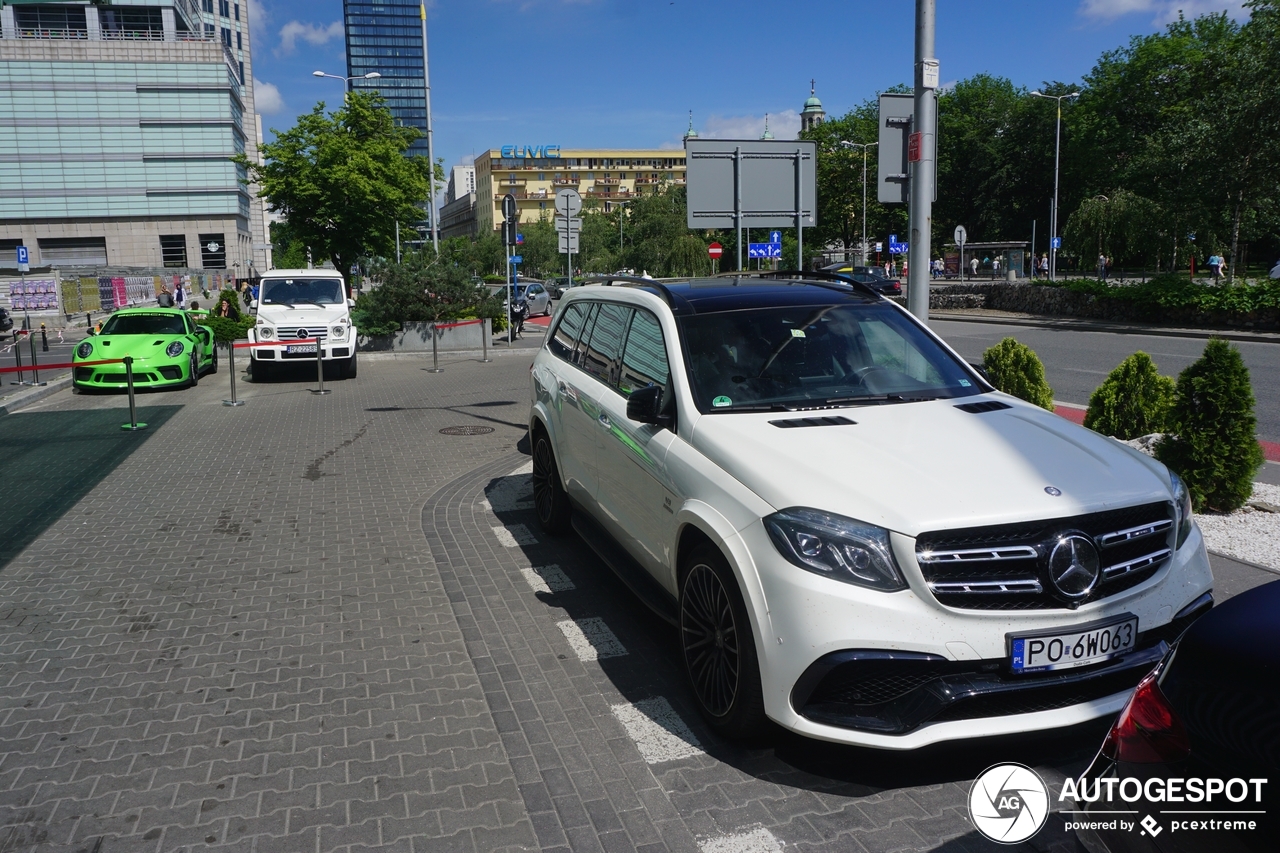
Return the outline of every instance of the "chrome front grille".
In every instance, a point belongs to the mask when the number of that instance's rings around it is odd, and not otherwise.
[[[929,532],[917,538],[916,557],[930,591],[941,604],[966,609],[1029,609],[1068,608],[1116,594],[1151,577],[1171,557],[1174,532],[1173,509],[1170,503],[1160,502],[1140,506],[1043,521]],[[1082,534],[1096,546],[1100,570],[1097,583],[1087,596],[1074,601],[1057,591],[1048,573],[1049,555],[1060,536],[1069,533]]]
[[[300,338],[317,338],[322,341],[327,339],[328,327],[320,326],[292,327],[278,326],[276,330],[277,341],[283,345],[300,340],[299,331],[305,330],[306,334]]]

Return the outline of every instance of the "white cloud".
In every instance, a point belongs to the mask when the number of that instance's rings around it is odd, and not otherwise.
[[[703,128],[698,129],[699,136],[707,138],[740,139],[759,139],[765,130],[765,115],[725,116],[713,114],[706,121]],[[785,110],[780,112],[768,114],[768,127],[775,139],[795,139],[800,129],[800,114],[794,110]]]
[[[263,115],[271,115],[281,112],[285,107],[282,96],[275,85],[254,78],[253,85],[256,111]]]
[[[337,20],[326,26],[302,23],[293,19],[282,27],[279,33],[281,44],[278,53],[289,54],[295,52],[297,39],[301,39],[311,45],[316,46],[322,46],[335,39],[342,40],[344,33],[343,23]]]
[[[1151,24],[1161,26],[1177,19],[1180,12],[1189,20],[1203,14],[1226,11],[1230,17],[1239,20],[1249,17],[1244,8],[1244,0],[1082,0],[1079,11],[1083,16],[1106,22],[1112,21],[1127,15],[1139,13],[1152,15]]]
[[[267,25],[271,19],[270,13],[265,4],[259,0],[246,0],[248,18],[250,26],[250,33],[256,37],[260,33],[265,35]]]

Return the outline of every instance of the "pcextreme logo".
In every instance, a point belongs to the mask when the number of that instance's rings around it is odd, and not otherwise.
[[[993,841],[1005,844],[1016,844],[1031,838],[1043,827],[1049,813],[1049,793],[1044,781],[1033,769],[1020,764],[1007,763],[994,765],[979,775],[971,787],[968,802],[971,821],[981,834]]]

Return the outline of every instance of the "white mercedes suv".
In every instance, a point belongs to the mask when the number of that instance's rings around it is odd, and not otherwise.
[[[731,737],[761,733],[769,720],[812,738],[891,749],[910,749],[940,741],[1056,728],[1115,714],[1179,632],[1212,605],[1210,565],[1184,487],[1165,467],[1136,451],[994,389],[923,324],[868,288],[810,274],[770,274],[669,283],[615,278],[567,292],[532,369],[531,437],[535,507],[540,524],[552,534],[575,529],[638,596],[677,625],[692,694],[711,726]]]

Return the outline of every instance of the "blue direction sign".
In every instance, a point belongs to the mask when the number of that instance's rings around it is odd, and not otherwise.
[[[524,235],[517,232],[516,239],[516,244],[519,245],[523,244],[524,240]]]
[[[1053,237],[1051,240],[1051,248],[1056,250],[1061,248],[1061,242],[1062,242],[1060,237]]]
[[[23,245],[16,246],[16,258],[19,269],[23,271],[26,271],[29,264],[29,255],[28,248]]]
[[[523,259],[521,255],[512,255],[509,259],[510,264],[518,264],[522,263]]]
[[[897,241],[897,235],[890,235],[889,242],[889,254],[909,254],[909,243],[901,243]]]
[[[769,243],[775,243],[780,244],[782,241],[781,235],[781,231],[775,230],[770,232]]]
[[[748,243],[748,258],[773,259],[782,257],[782,248],[781,243]]]

